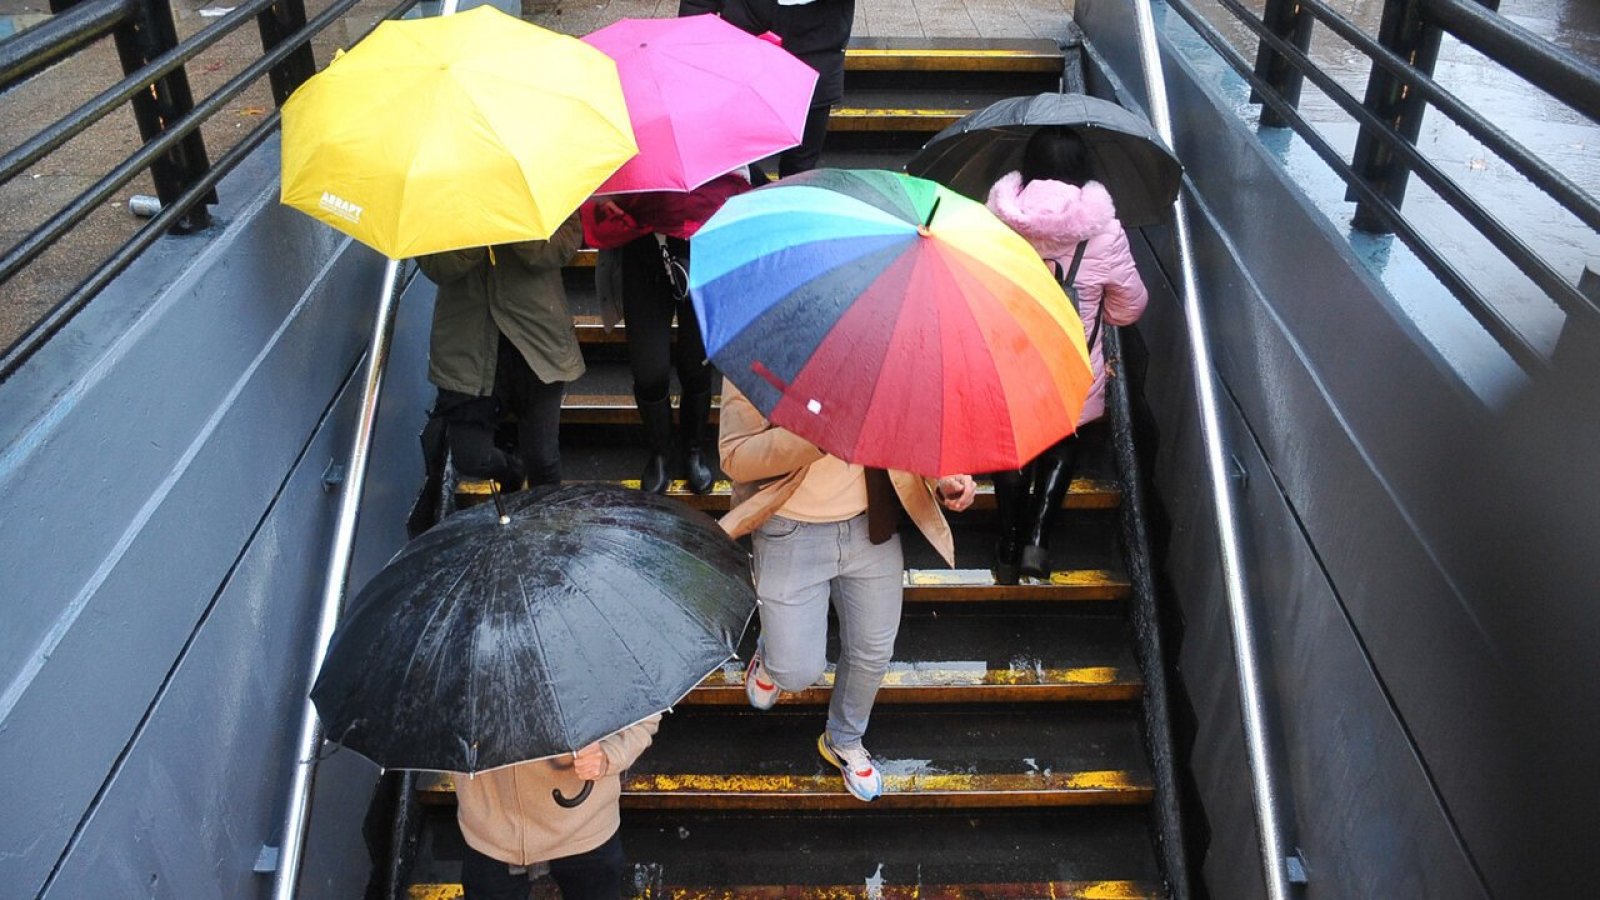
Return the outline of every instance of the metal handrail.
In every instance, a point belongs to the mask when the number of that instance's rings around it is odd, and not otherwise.
[[[1373,61],[1404,82],[1463,129],[1509,163],[1520,174],[1591,227],[1600,230],[1600,204],[1564,174],[1537,157],[1495,125],[1441,86],[1430,76],[1420,71],[1358,28],[1322,0],[1297,0],[1300,4],[1340,38],[1366,54]]]
[[[1400,173],[1395,191],[1376,185],[1342,157],[1295,109],[1298,84],[1281,94],[1195,7],[1193,0],[1169,0],[1168,7],[1184,19],[1253,90],[1252,100],[1263,103],[1263,121],[1289,125],[1347,185],[1358,204],[1358,227],[1390,230],[1400,238],[1517,363],[1528,371],[1543,371],[1549,364],[1547,352],[1536,346],[1399,211],[1404,173],[1415,172],[1447,205],[1569,316],[1600,325],[1600,303],[1586,294],[1419,151],[1415,143],[1382,114],[1355,98],[1310,59],[1303,44],[1288,41],[1238,0],[1217,1],[1259,39],[1262,57],[1285,62],[1293,71],[1293,79],[1309,78],[1361,126],[1363,136],[1392,155]],[[1418,65],[1363,32],[1323,0],[1298,0],[1294,14],[1316,19],[1368,57],[1378,71],[1404,85],[1408,94],[1442,111],[1561,207],[1592,228],[1600,228],[1600,201],[1433,81],[1426,62]],[[1600,70],[1470,0],[1415,0],[1428,26],[1443,29],[1591,120],[1600,115]]]
[[[1413,145],[1313,63],[1303,51],[1274,34],[1238,0],[1216,0],[1265,43],[1296,66],[1332,100],[1365,126],[1381,136],[1441,198],[1568,313],[1600,315],[1600,304],[1580,292],[1512,231],[1487,211]]]
[[[1288,900],[1290,885],[1277,766],[1270,752],[1268,738],[1273,728],[1261,681],[1255,624],[1245,579],[1233,489],[1228,472],[1209,339],[1201,307],[1186,207],[1181,196],[1174,204],[1174,231],[1180,269],[1183,312],[1190,344],[1207,475],[1216,517],[1223,580],[1240,691],[1241,709],[1263,873],[1268,895],[1273,900]],[[1175,146],[1162,60],[1149,0],[1134,0],[1141,63],[1152,124],[1168,146]]]
[[[1284,120],[1323,162],[1342,179],[1356,196],[1378,214],[1400,239],[1461,303],[1463,307],[1519,365],[1531,371],[1543,371],[1550,363],[1544,352],[1523,336],[1516,326],[1429,241],[1410,223],[1396,206],[1355,173],[1354,169],[1328,141],[1263,79],[1254,74],[1250,66],[1220,32],[1186,2],[1170,2],[1169,7],[1186,21],[1238,75],[1252,85],[1262,102]]]
[[[137,8],[137,0],[87,0],[72,7],[47,21],[0,42],[0,93],[102,37],[133,17]]]
[[[0,257],[0,284],[8,279],[82,221],[116,192],[149,168],[151,163],[179,144],[229,102],[299,50],[351,8],[359,0],[338,0],[276,45],[179,118],[169,123],[161,135],[145,144]],[[132,236],[0,354],[0,381],[4,381],[34,355],[142,252],[204,200],[222,177],[248,155],[231,151],[211,165],[195,182]],[[252,0],[121,81],[0,159],[0,183],[44,156],[162,76],[178,69],[182,64],[271,5],[276,0]],[[279,125],[274,111],[238,142],[249,150],[260,145]],[[398,0],[378,21],[399,17],[416,5],[417,0]],[[0,44],[0,49],[12,47],[14,40],[39,29],[32,29]]]
[[[1536,87],[1595,121],[1600,121],[1600,68],[1586,62],[1478,3],[1467,0],[1423,0],[1423,9],[1430,20]]]
[[[249,0],[183,43],[122,80],[0,157],[0,185],[8,182],[23,170],[93,125],[156,80],[170,73],[236,29],[248,19],[278,0]]]

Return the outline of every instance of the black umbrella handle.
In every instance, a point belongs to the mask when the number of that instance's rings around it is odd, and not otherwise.
[[[594,786],[594,781],[588,779],[578,794],[573,798],[564,797],[559,788],[552,789],[552,796],[555,803],[559,806],[566,809],[574,808],[584,803],[589,796]]]

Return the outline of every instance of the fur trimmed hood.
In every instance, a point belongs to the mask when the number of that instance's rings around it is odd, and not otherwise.
[[[1098,181],[1090,181],[1081,188],[1059,181],[1037,179],[1023,187],[1020,171],[1012,171],[1004,176],[991,188],[986,205],[996,216],[1021,235],[1045,258],[1069,257],[1077,243],[1100,234],[1115,233],[1120,230],[1113,201],[1106,189]]]

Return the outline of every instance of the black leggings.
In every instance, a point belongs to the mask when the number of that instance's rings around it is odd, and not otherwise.
[[[802,143],[785,151],[779,156],[779,176],[784,177],[816,168],[822,155],[832,104],[819,104],[810,107],[804,127]]]
[[[619,831],[597,848],[583,853],[549,861],[550,875],[560,889],[563,900],[621,900],[624,869],[624,859]],[[531,885],[525,872],[513,873],[510,866],[465,845],[462,864],[462,881],[465,900],[528,900]]]
[[[1102,418],[1080,426],[1075,433],[1050,446],[1021,469],[992,473],[1002,517],[1002,528],[1023,543],[1044,546],[1076,469],[1077,460],[1086,443],[1103,443],[1106,427]]]
[[[465,476],[499,478],[505,470],[504,456],[494,442],[497,421],[504,410],[517,416],[518,451],[530,486],[561,483],[562,477],[559,452],[559,429],[562,400],[566,386],[564,382],[546,383],[540,380],[513,344],[502,334],[499,339],[494,390],[490,397],[478,397],[440,388],[433,413],[445,421],[447,438],[457,472]]]
[[[652,235],[637,239],[622,247],[623,307],[626,327],[625,331],[636,398],[641,401],[658,401],[668,397],[673,358],[672,325],[675,315],[678,325],[676,364],[680,387],[685,395],[708,393],[711,385],[711,369],[706,363],[706,354],[696,315],[687,294],[680,297],[668,277],[656,237]],[[687,269],[688,261],[688,242],[669,237],[668,248]]]

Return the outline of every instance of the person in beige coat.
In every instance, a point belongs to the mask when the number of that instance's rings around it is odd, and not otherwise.
[[[783,691],[802,691],[817,681],[825,669],[830,597],[840,622],[840,645],[826,728],[817,741],[820,755],[841,770],[847,789],[860,800],[871,801],[882,793],[882,777],[862,742],[878,688],[890,662],[901,613],[904,560],[897,528],[902,515],[908,516],[948,564],[955,560],[952,533],[939,507],[960,511],[970,506],[976,489],[970,475],[953,475],[933,481],[906,472],[864,468],[832,456],[792,432],[772,425],[731,382],[723,381],[719,444],[721,466],[734,483],[734,506],[720,523],[734,538],[752,534],[754,574],[762,636],[745,674],[746,697],[756,709],[771,709]]]
[[[572,756],[535,760],[472,775],[456,774],[457,818],[466,843],[461,874],[465,900],[528,900],[530,877],[546,863],[565,900],[619,900],[623,881],[623,853],[619,834],[621,777],[651,743],[661,718],[658,714],[582,749]],[[581,793],[586,780],[595,782],[586,801],[571,807],[556,802],[555,791],[570,799]]]

